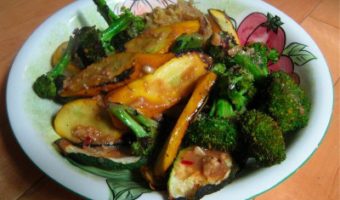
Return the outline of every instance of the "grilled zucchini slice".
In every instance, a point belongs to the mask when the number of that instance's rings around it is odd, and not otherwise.
[[[225,152],[204,149],[197,146],[192,146],[181,150],[176,159],[173,166],[168,183],[168,188],[170,199],[199,199],[206,195],[219,190],[232,180],[236,174],[237,168],[232,159],[229,153]]]

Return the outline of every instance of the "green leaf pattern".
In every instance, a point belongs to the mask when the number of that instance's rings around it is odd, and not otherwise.
[[[282,54],[290,57],[294,63],[295,64],[299,66],[305,65],[305,64],[314,59],[316,59],[316,57],[310,52],[304,49],[307,47],[307,46],[303,44],[295,42],[291,43],[284,49],[284,50]]]
[[[112,200],[135,200],[144,193],[152,192],[150,190],[141,176],[139,172],[136,172],[128,170],[119,170],[111,171],[98,168],[90,166],[86,166],[78,163],[68,158],[67,159],[70,163],[83,170],[96,175],[106,178],[106,181],[112,193]]]
[[[106,180],[107,184],[108,184],[113,196],[113,200],[132,200],[136,199],[144,193],[150,192],[150,189],[149,189],[144,185],[135,180],[131,180],[124,178],[111,178]]]

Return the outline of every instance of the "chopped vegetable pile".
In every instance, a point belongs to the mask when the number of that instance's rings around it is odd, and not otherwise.
[[[158,8],[152,13],[136,17],[128,8],[122,8],[121,13],[117,16],[103,0],[93,0],[99,12],[106,21],[108,26],[105,30],[100,30],[94,26],[83,27],[74,31],[69,40],[61,45],[53,56],[54,68],[37,79],[32,86],[39,97],[56,101],[63,105],[53,120],[54,130],[62,137],[54,143],[62,154],[73,164],[87,171],[106,178],[115,199],[120,199],[125,192],[130,191],[129,198],[133,199],[150,190],[167,190],[170,198],[199,199],[205,195],[217,191],[237,177],[239,172],[245,168],[250,159],[254,160],[258,167],[268,167],[283,162],[286,157],[286,149],[285,138],[307,125],[311,104],[305,93],[291,75],[283,71],[273,71],[268,67],[278,62],[282,49],[276,47],[281,44],[273,34],[282,34],[280,17],[267,14],[268,21],[254,34],[246,38],[239,34],[247,31],[246,25],[242,23],[239,31],[235,30],[232,20],[225,12],[217,9],[209,9],[206,15],[193,6],[191,2],[181,1],[164,9]],[[270,41],[261,41],[261,31],[271,35]],[[124,183],[132,187],[118,192],[116,187]],[[118,176],[120,170],[129,175],[123,178]]]

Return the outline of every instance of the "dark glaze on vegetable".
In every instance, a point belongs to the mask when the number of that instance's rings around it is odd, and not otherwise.
[[[94,96],[103,92],[107,92],[113,90],[141,77],[147,74],[144,69],[145,66],[149,66],[156,69],[175,56],[172,54],[152,54],[132,53],[128,53],[124,52],[124,53],[115,54],[103,59],[99,62],[91,65],[74,76],[68,79],[64,83],[64,87],[60,94],[60,95],[65,97],[70,96]]]
[[[145,164],[146,163],[146,159],[139,157],[132,156],[129,152],[129,150],[122,149],[118,147],[114,146],[109,146],[93,147],[87,146],[79,147],[74,145],[68,141],[64,139],[58,139],[55,143],[59,149],[63,154],[65,156],[83,165],[92,166],[107,170],[132,169],[136,169]]]
[[[122,82],[130,78],[130,77],[133,73],[135,70],[135,66],[134,68],[133,66],[129,68],[119,74],[110,81],[101,83],[96,87],[101,87],[106,85],[113,84],[120,82]],[[110,91],[108,90],[103,90],[106,91]]]

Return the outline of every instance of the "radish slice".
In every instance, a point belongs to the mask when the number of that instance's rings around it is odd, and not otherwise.
[[[290,57],[286,56],[281,56],[277,63],[273,64],[272,63],[269,67],[270,72],[275,72],[280,70],[284,71],[289,74],[295,73],[294,72],[294,65]]]
[[[267,17],[264,14],[256,12],[254,13],[252,13],[249,15],[242,21],[237,30],[237,33],[239,37],[241,45],[245,45],[250,35],[254,32],[256,28],[267,21]]]

